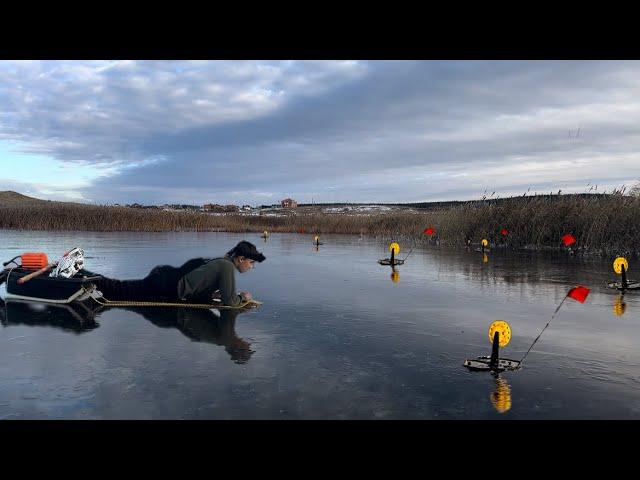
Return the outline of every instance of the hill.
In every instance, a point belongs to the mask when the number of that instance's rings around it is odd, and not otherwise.
[[[39,199],[34,197],[27,196],[14,191],[0,191],[0,207],[16,207],[27,206],[31,207],[39,205],[60,206],[73,206],[83,208],[92,206],[90,204],[74,202],[69,202]]]
[[[45,202],[47,201],[28,196],[12,191],[0,191],[0,204],[5,205],[14,205],[24,203],[32,203]]]

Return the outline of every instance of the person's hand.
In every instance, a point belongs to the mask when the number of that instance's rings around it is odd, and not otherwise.
[[[245,302],[250,301],[252,300],[252,296],[250,292],[246,292],[242,291],[244,292],[240,292],[240,294],[244,300]]]

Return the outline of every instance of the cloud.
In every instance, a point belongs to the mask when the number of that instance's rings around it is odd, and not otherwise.
[[[0,65],[0,138],[23,142],[29,153],[45,154],[58,161],[105,166],[108,171],[80,193],[98,202],[135,201],[146,203],[183,202],[255,203],[292,196],[300,201],[408,201],[477,198],[486,187],[519,194],[530,187],[548,190],[579,188],[589,182],[618,185],[640,178],[639,137],[640,103],[636,100],[640,82],[639,62],[555,61],[514,61],[230,62],[128,62],[5,62]],[[605,166],[613,160],[616,169]]]

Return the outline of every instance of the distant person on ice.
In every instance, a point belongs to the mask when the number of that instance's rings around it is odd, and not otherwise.
[[[195,258],[188,261],[179,267],[164,265],[155,267],[145,278],[137,280],[120,280],[103,277],[95,282],[96,287],[107,300],[154,301],[196,303],[212,304],[216,299],[228,306],[237,306],[253,299],[250,292],[235,293],[235,270],[243,273],[253,268],[255,262],[262,262],[266,258],[251,242],[241,241],[223,257],[211,259]],[[98,275],[85,269],[83,273],[90,275]]]

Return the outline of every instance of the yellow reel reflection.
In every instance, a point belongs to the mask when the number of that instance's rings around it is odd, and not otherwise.
[[[394,251],[394,254],[399,254],[400,252],[400,247],[398,243],[394,242],[392,243],[391,243],[389,247],[389,251]]]
[[[489,330],[489,339],[492,344],[493,342],[493,338],[496,331],[499,333],[499,346],[502,347],[506,346],[509,342],[511,338],[511,330],[509,325],[506,321],[502,320],[496,320],[490,325]]]
[[[615,272],[615,273],[620,274],[622,273],[622,266],[624,265],[625,272],[626,271],[628,271],[628,262],[626,258],[622,257],[618,257],[614,260],[613,264],[613,268]]]
[[[510,409],[512,405],[510,388],[505,379],[501,378],[496,378],[496,390],[490,394],[490,400],[495,409],[499,413],[504,413]]]
[[[483,263],[488,263],[488,256],[485,252],[485,254],[483,254]]]
[[[625,313],[626,309],[626,303],[624,302],[624,298],[621,294],[616,300],[613,306],[613,311],[614,315],[618,316],[622,316]]]
[[[394,270],[391,274],[391,279],[394,283],[398,283],[400,279],[400,276],[398,271]]]
[[[481,240],[481,244],[483,247],[487,247],[489,243],[487,239],[483,239]]]

